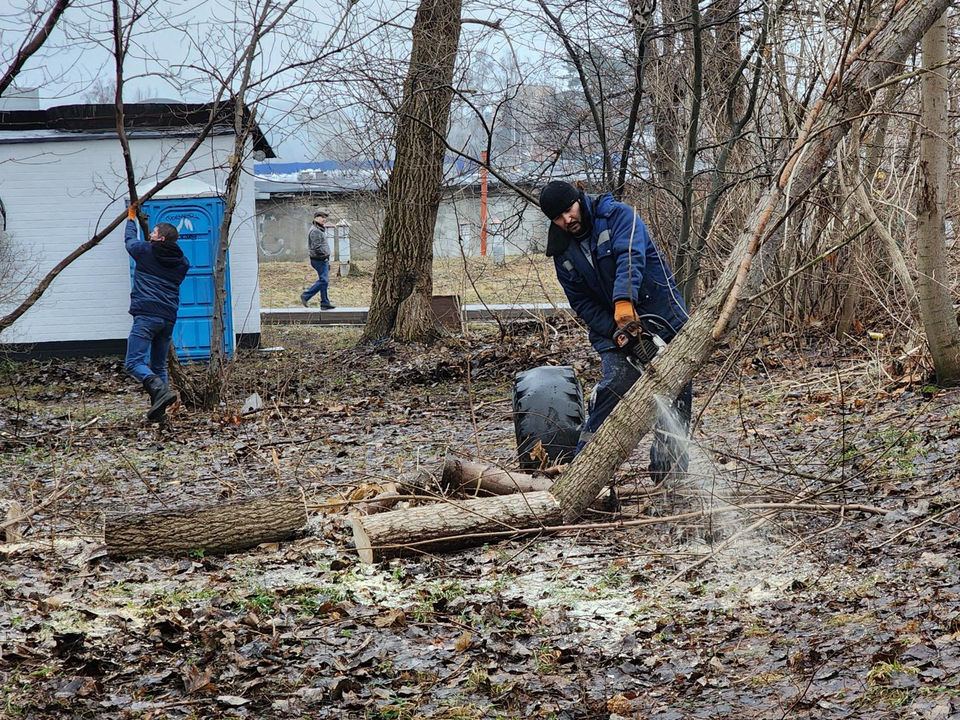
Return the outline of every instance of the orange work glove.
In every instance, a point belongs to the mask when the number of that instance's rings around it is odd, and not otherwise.
[[[135,205],[131,205],[128,207],[127,216],[128,220],[135,220],[137,215],[137,211]]]
[[[618,328],[623,328],[629,322],[636,319],[635,311],[631,300],[616,300],[614,318]]]

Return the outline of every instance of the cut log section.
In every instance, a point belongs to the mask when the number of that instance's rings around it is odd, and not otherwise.
[[[517,529],[558,524],[562,513],[556,499],[547,491],[476,499],[395,511],[365,517],[353,515],[349,519],[353,532],[355,546],[362,561],[368,563],[378,562],[387,558],[419,552],[434,552],[454,550],[480,544],[490,539],[491,534]]]
[[[0,542],[6,542],[11,543],[18,542],[23,539],[22,528],[26,523],[27,519],[19,502],[12,500],[7,501],[0,501],[0,518],[4,518],[0,524]]]
[[[186,555],[190,553],[219,554],[241,551],[263,543],[287,540],[294,536],[307,522],[306,508],[302,496],[298,492],[232,500],[212,505],[167,509],[141,513],[129,513],[108,515],[105,528],[105,541],[109,555],[115,557],[174,555]]]
[[[466,459],[448,451],[446,455],[440,482],[444,491],[454,495],[464,495],[472,497],[483,497],[549,491],[554,482],[554,478],[534,476],[519,472],[506,471],[498,467]],[[589,507],[595,510],[608,513],[616,510],[620,501],[632,498],[643,498],[655,496],[664,492],[664,484],[648,488],[617,488],[614,494],[609,487],[604,487]]]
[[[471,496],[507,495],[518,493],[526,493],[548,491],[553,483],[553,479],[537,477],[524,473],[511,472],[492,466],[462,458],[448,451],[445,458],[441,480],[441,485],[446,492]]]

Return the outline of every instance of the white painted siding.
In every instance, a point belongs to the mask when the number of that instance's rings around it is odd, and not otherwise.
[[[121,150],[115,138],[0,144],[0,196],[6,211],[6,237],[0,239],[10,254],[0,251],[0,261],[7,265],[0,272],[0,312],[6,315],[49,270],[125,210],[127,194]],[[124,223],[60,274],[37,303],[0,336],[0,343],[22,343],[122,339],[127,337],[132,320],[128,314],[130,282],[129,261],[123,242]],[[234,327],[236,333],[259,333],[260,327],[257,244],[252,173],[245,173],[231,235],[230,256]],[[144,182],[160,180],[182,155],[190,140],[131,138],[131,149],[138,176]],[[222,188],[226,177],[225,166],[233,147],[233,136],[220,136],[209,139],[181,174]],[[1,141],[10,133],[0,132]]]

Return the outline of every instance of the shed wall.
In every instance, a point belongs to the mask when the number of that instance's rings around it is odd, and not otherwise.
[[[6,212],[6,232],[0,239],[0,312],[5,314],[15,307],[49,270],[126,209],[127,191],[121,149],[115,138],[0,144],[0,196]],[[0,336],[0,343],[36,343],[126,339],[132,321],[128,314],[130,285],[129,260],[123,244],[124,223],[63,271],[34,306]],[[258,334],[260,330],[257,242],[252,174],[245,173],[232,229],[230,253],[234,325],[237,334]],[[161,180],[183,155],[191,140],[144,138],[129,141],[139,179],[143,182]],[[226,175],[223,169],[233,148],[233,136],[211,137],[180,174],[222,188]]]

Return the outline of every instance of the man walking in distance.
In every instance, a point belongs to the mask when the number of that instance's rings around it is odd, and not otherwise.
[[[329,271],[329,261],[330,253],[325,234],[325,222],[328,215],[322,211],[317,211],[314,216],[313,223],[309,233],[308,240],[310,262],[318,275],[318,279],[311,287],[301,294],[301,302],[304,307],[308,307],[310,299],[319,292],[321,297],[321,310],[328,310],[336,308],[330,301],[328,295]]]
[[[545,255],[554,258],[557,277],[573,309],[589,328],[590,341],[600,356],[603,376],[591,401],[587,419],[582,428],[576,453],[589,441],[622,397],[642,375],[642,368],[617,346],[613,338],[617,330],[638,319],[642,325],[656,328],[655,332],[665,342],[671,341],[686,322],[688,316],[669,267],[650,236],[647,228],[632,207],[614,200],[611,194],[588,196],[566,181],[552,181],[542,189],[539,199],[541,209],[551,222]],[[687,464],[686,440],[661,425],[657,430],[651,451],[650,474],[655,483],[663,480],[674,470],[685,472]],[[693,386],[688,384],[674,403],[683,433],[689,432]]]
[[[165,420],[166,408],[177,400],[177,394],[169,389],[166,368],[167,357],[179,306],[179,289],[189,269],[189,263],[178,243],[178,230],[170,223],[157,223],[146,242],[139,240],[135,206],[130,206],[124,240],[127,251],[135,263],[129,313],[133,316],[133,323],[127,343],[125,369],[140,382],[150,397],[151,406],[146,416],[149,422]]]

